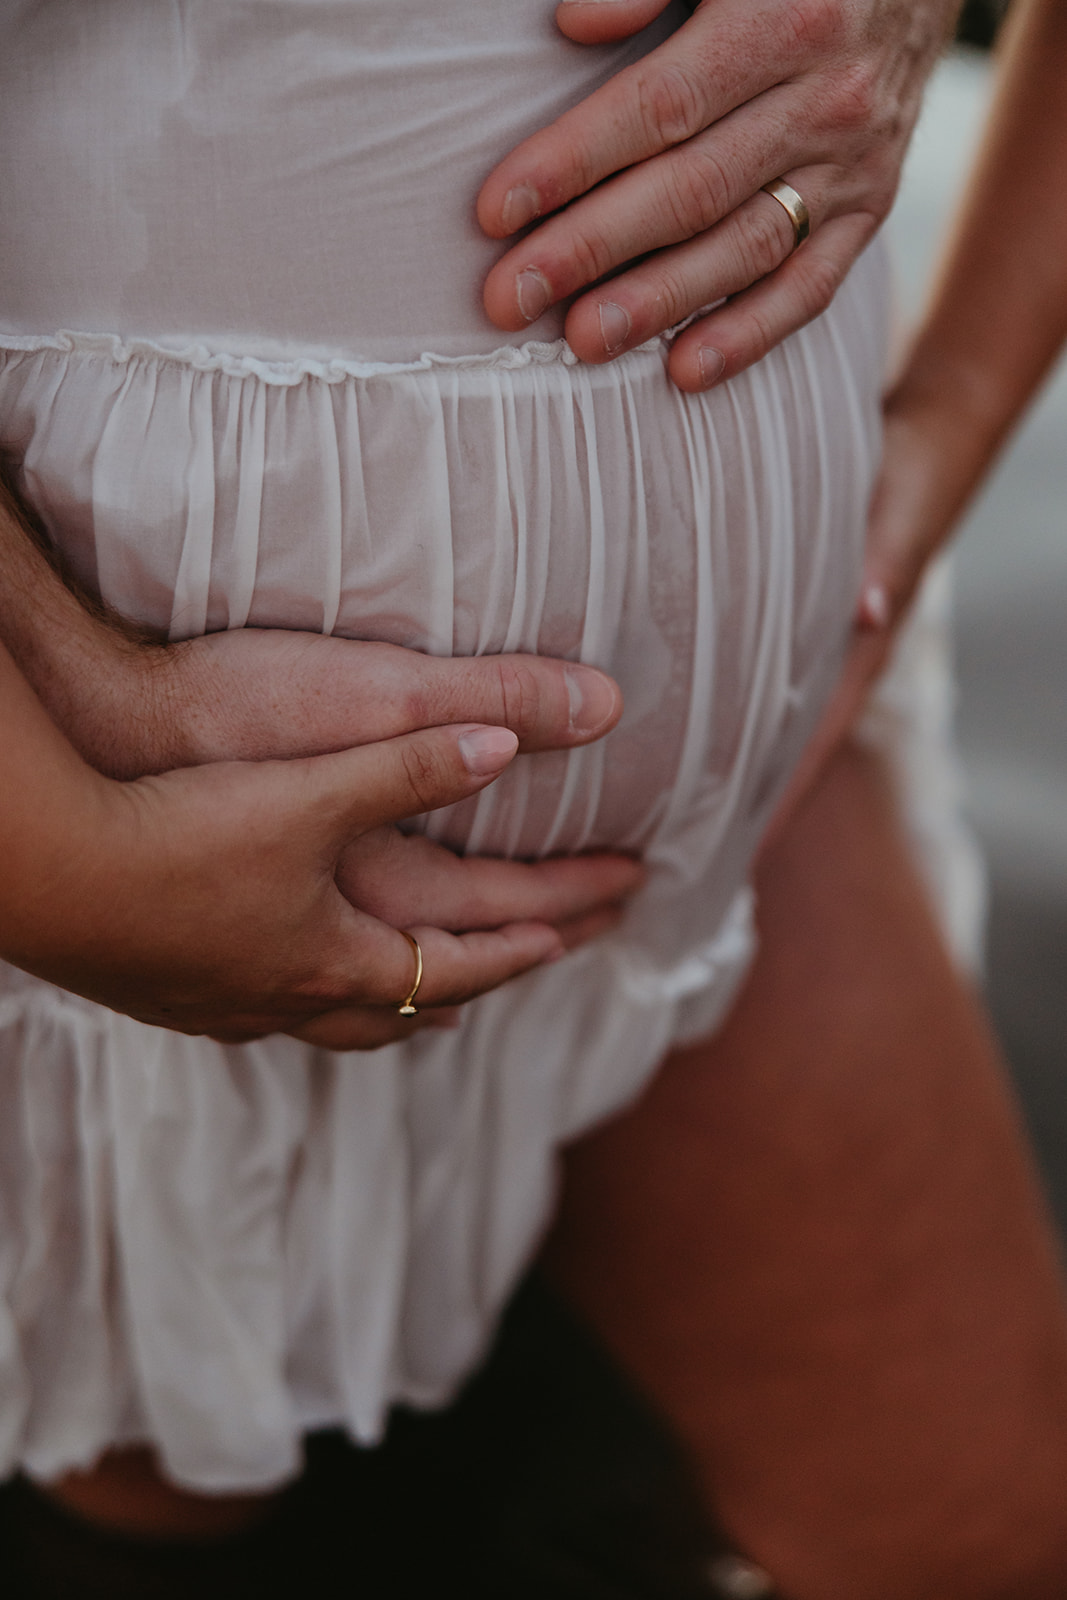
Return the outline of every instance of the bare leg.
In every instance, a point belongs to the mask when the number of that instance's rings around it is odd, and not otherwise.
[[[152,1451],[141,1447],[111,1451],[89,1472],[70,1473],[48,1486],[49,1496],[87,1522],[138,1538],[198,1541],[225,1537],[247,1529],[267,1515],[276,1497],[272,1495],[201,1496],[172,1486],[159,1474]]]
[[[545,1257],[551,1276],[676,1425],[725,1524],[793,1600],[1057,1600],[1067,1593],[1067,1321],[1055,1248],[1011,1097],[978,1003],[949,966],[872,758],[846,750],[763,863],[759,876],[763,952],[727,1029],[714,1041],[673,1055],[641,1104],[570,1151],[562,1215]]]

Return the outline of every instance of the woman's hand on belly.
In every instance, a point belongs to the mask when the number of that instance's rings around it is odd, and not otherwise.
[[[928,72],[959,8],[957,0],[705,0],[667,41],[508,155],[487,179],[478,201],[479,221],[492,238],[504,238],[538,217],[547,217],[494,267],[485,286],[485,309],[499,328],[517,330],[556,302],[578,294],[566,317],[565,336],[583,361],[605,362],[727,296],[731,303],[697,321],[674,341],[669,370],[679,387],[695,393],[737,373],[827,307],[846,273],[889,211]],[[596,44],[632,35],[665,10],[664,0],[566,0],[555,13],[561,30],[577,42]],[[801,194],[810,211],[812,236],[794,255],[794,227],[783,205],[760,190],[782,177]],[[589,284],[614,273],[608,285],[583,294]]]
[[[509,763],[518,743],[509,730],[477,724],[432,728],[323,757],[275,762],[221,762],[124,783],[102,777],[85,765],[56,729],[5,650],[0,649],[0,712],[9,735],[0,772],[0,844],[6,868],[0,888],[0,956],[38,976],[145,1022],[234,1042],[282,1031],[336,1048],[374,1047],[434,1021],[434,1008],[455,1006],[563,952],[564,939],[544,921],[516,921],[513,896],[468,881],[458,934],[432,924],[457,895],[428,848],[395,837],[382,826],[482,790]],[[398,1010],[415,985],[412,945],[400,932],[341,893],[339,874],[351,895],[379,872],[378,909],[398,904],[387,878],[404,869],[406,849],[427,883],[409,886],[405,904],[426,965],[418,999],[430,1012],[416,1022]],[[583,892],[569,879],[564,892],[543,886],[541,903],[562,901],[587,924],[612,920],[602,906],[605,877],[589,864]],[[614,895],[633,887],[639,869],[620,860],[614,866]],[[486,910],[504,927],[483,927]]]
[[[638,864],[614,855],[528,865],[459,859],[422,839],[405,839],[385,823],[477,793],[511,758],[498,752],[493,769],[473,774],[463,766],[456,724],[480,723],[527,750],[585,745],[610,730],[622,710],[615,683],[591,669],[535,657],[443,661],[389,646],[281,632],[238,631],[173,646],[154,644],[81,604],[39,552],[8,507],[0,507],[0,631],[34,690],[40,759],[13,741],[23,774],[5,773],[26,803],[19,815],[0,807],[12,870],[5,875],[0,957],[111,1006],[163,1025],[230,1038],[290,1030],[336,1048],[371,1048],[443,1019],[441,1012],[613,925],[620,902],[641,880]],[[397,927],[414,928],[427,956],[419,1022],[399,1019],[395,1008],[411,975],[411,951]],[[70,802],[54,828],[49,823],[51,787]],[[37,886],[37,860],[48,861],[46,892]]]

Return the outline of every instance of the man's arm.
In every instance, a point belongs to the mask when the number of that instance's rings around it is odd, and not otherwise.
[[[0,957],[63,987],[148,1022],[232,1040],[287,1030],[346,1048],[407,1035],[413,1025],[397,1016],[398,1002],[411,987],[411,948],[397,931],[350,903],[336,886],[337,865],[346,850],[391,821],[477,793],[507,765],[518,743],[509,730],[476,725],[436,728],[307,761],[214,764],[124,783],[103,777],[84,763],[48,717],[6,651],[0,647],[0,721],[5,729],[0,769]],[[512,922],[503,929],[457,934],[415,923],[427,970],[419,998],[429,1007],[457,1004],[563,951],[561,936],[542,922]]]
[[[129,778],[219,759],[258,759],[316,755],[436,725],[473,719],[512,728],[523,752],[591,744],[615,726],[623,705],[614,681],[592,668],[535,656],[440,659],[392,646],[279,630],[239,630],[170,645],[112,611],[79,588],[52,555],[46,536],[10,488],[0,481],[0,638],[54,720],[89,763],[112,777]]]
[[[749,365],[827,306],[849,268],[889,211],[927,77],[959,7],[959,0],[705,0],[666,42],[507,156],[487,179],[477,205],[480,223],[494,238],[506,238],[531,221],[539,224],[497,263],[484,286],[487,312],[500,328],[519,329],[551,303],[577,295],[566,319],[566,337],[582,360],[605,362],[726,296],[730,303],[698,320],[674,341],[669,372],[683,390],[702,390]],[[630,35],[662,13],[667,0],[566,0],[557,7],[557,24],[571,39],[593,44]],[[761,186],[783,177],[804,197],[812,217],[812,238],[793,254],[793,223]]]
[[[389,823],[475,793],[507,765],[517,745],[510,723],[530,749],[584,744],[615,724],[622,704],[613,681],[590,669],[534,658],[447,662],[392,648],[290,633],[239,632],[167,647],[67,588],[27,519],[10,497],[0,509],[0,634],[0,720],[6,732],[0,789],[0,957],[91,998],[154,1023],[230,1038],[287,1030],[334,1048],[370,1048],[413,1031],[394,1011],[410,977],[411,949],[393,928],[415,928],[427,958],[420,1023],[605,929],[642,876],[635,862],[610,855],[536,864],[461,860],[423,839],[401,837]]]

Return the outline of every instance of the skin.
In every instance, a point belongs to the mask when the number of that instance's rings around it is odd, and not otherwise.
[[[977,1001],[948,967],[877,766],[842,739],[880,666],[925,563],[949,533],[1067,336],[1067,223],[1048,197],[1061,189],[1067,130],[1060,87],[1067,53],[1067,13],[1057,0],[1018,0],[1002,55],[995,108],[929,309],[887,402],[887,450],[872,515],[863,606],[854,650],[838,696],[781,812],[758,873],[762,951],[741,1001],[718,1039],[672,1057],[639,1107],[571,1152],[561,1220],[547,1255],[552,1275],[682,1434],[708,1493],[740,1542],[794,1600],[1053,1600],[1067,1589],[1067,1346],[1059,1255],[997,1051]]]
[[[710,382],[737,370],[759,355],[777,337],[783,335],[822,307],[843,270],[841,261],[850,257],[869,235],[868,226],[871,213],[861,202],[852,214],[852,228],[843,226],[847,211],[840,219],[830,216],[830,202],[821,202],[816,187],[809,185],[802,189],[811,204],[819,225],[816,237],[821,236],[823,242],[820,250],[808,249],[791,258],[785,270],[776,272],[767,284],[761,284],[747,295],[741,295],[727,307],[697,325],[694,331],[678,340],[672,355],[672,374],[683,387],[694,388],[704,386],[709,382],[708,362],[700,363],[701,349],[719,350],[724,356],[724,364],[712,375]],[[599,309],[603,302],[591,296],[584,297],[589,311],[584,315],[587,337],[580,318],[575,318],[583,303],[579,301],[572,310],[571,317],[576,319],[574,329],[568,326],[568,333],[576,349],[589,360],[607,359],[676,319],[673,313],[688,300],[691,310],[715,297],[717,293],[729,292],[732,284],[738,280],[738,287],[745,286],[724,267],[710,265],[712,252],[719,258],[729,259],[730,248],[736,251],[744,246],[744,241],[738,238],[735,228],[732,233],[722,224],[713,222],[709,229],[705,202],[698,193],[696,211],[690,214],[679,236],[679,240],[692,240],[693,244],[668,243],[667,250],[676,252],[668,265],[673,272],[676,262],[682,280],[680,291],[668,305],[661,287],[657,287],[655,280],[643,280],[635,275],[642,269],[635,268],[614,281],[612,291],[617,299],[624,294],[623,285],[629,281],[625,294],[636,284],[637,295],[633,302],[626,301],[624,307],[630,317],[630,335],[623,343],[610,348],[605,345],[603,325]],[[1021,1248],[1023,1301],[1024,1309],[1020,1319],[1016,1319],[1012,1326],[1018,1331],[1018,1322],[1027,1323],[1027,1307],[1032,1307],[1035,1295],[1040,1314],[1036,1318],[1036,1337],[1032,1328],[1028,1334],[1024,1326],[1021,1336],[1025,1355],[1040,1357],[1037,1369],[1045,1374],[1045,1385],[1039,1384],[1025,1396],[1020,1415],[1025,1423],[1032,1415],[1033,1394],[1038,1394],[1042,1408],[1052,1404],[1056,1426],[1046,1432],[1042,1446],[1030,1459],[1037,1467],[1040,1481],[1037,1486],[1039,1502],[1041,1485],[1055,1484],[1063,1481],[1061,1445],[1057,1431],[1061,1410],[1061,1389],[1057,1365],[1062,1338],[1061,1318],[1062,1314],[1058,1298],[1058,1291],[1051,1286],[1048,1263],[1047,1236],[1042,1233],[1042,1224],[1027,1177],[1022,1172],[1017,1156],[1008,1162],[1009,1174],[1009,1192],[1000,1194],[1012,1219],[1009,1231],[1015,1228],[1014,1241]],[[852,1540],[852,1555],[845,1558],[845,1568],[848,1572],[848,1584],[843,1590],[838,1582],[842,1571],[840,1551],[832,1538],[828,1543],[829,1554],[823,1557],[824,1565],[820,1571],[817,1562],[813,1569],[811,1554],[798,1549],[799,1541],[795,1517],[791,1525],[789,1518],[788,1496],[782,1496],[787,1510],[773,1535],[761,1534],[756,1527],[750,1542],[753,1549],[760,1554],[766,1553],[768,1559],[785,1571],[785,1562],[791,1559],[795,1568],[799,1564],[798,1583],[807,1585],[807,1589],[795,1588],[795,1594],[823,1592],[836,1595],[844,1592],[861,1596],[868,1592],[871,1582],[870,1573],[855,1572],[855,1550],[864,1540]],[[1060,1592],[1060,1588],[1039,1587],[1044,1581],[1038,1570],[1044,1564],[1047,1573],[1047,1552],[1043,1547],[1048,1535],[1048,1497],[1047,1492],[1035,1518],[1032,1505],[1023,1520],[1026,1549],[1020,1562],[1016,1561],[1015,1571],[1021,1583],[1029,1584],[1031,1588],[992,1588],[989,1584],[1000,1581],[987,1574],[978,1580],[985,1588],[974,1589],[975,1593],[1009,1593],[1017,1597],[1032,1591],[1035,1595]],[[663,116],[656,117],[650,130],[645,130],[647,148],[639,148],[635,155],[632,143],[622,160],[614,160],[610,155],[606,158],[610,163],[600,173],[600,178],[627,169],[635,161],[659,159],[672,153],[680,142],[683,146],[691,139],[699,137],[700,129],[695,126],[682,128],[682,139],[677,139],[678,126],[668,127]],[[759,224],[762,253],[754,261],[755,268],[769,271],[775,265],[773,244],[765,237],[768,228],[777,228],[779,260],[783,258],[791,243],[791,233],[773,202],[757,197],[749,202],[749,211],[741,216],[749,225],[755,216],[772,220]],[[1006,1113],[1003,1099],[989,1093],[987,1076],[978,1095],[979,1112],[985,1106],[985,1119],[979,1114],[978,1123],[993,1144],[1004,1150],[1003,1135],[1004,1126],[1014,1127],[1010,1114]],[[727,201],[735,194],[752,197],[762,181],[781,174],[796,179],[799,187],[804,181],[802,168],[794,169],[775,163],[772,170],[766,170],[767,153],[776,149],[769,135],[759,150],[759,159],[764,161],[764,166],[754,174],[757,181],[752,181],[752,172],[747,178],[735,181],[735,188],[728,193],[721,191]],[[787,83],[768,83],[747,96],[740,92],[731,107],[725,104],[722,108],[734,116],[734,127],[740,127],[742,111],[750,122],[758,110],[767,110],[766,106],[760,107],[758,102],[774,88],[796,87],[790,78]],[[849,1491],[840,1502],[851,1510],[864,1491],[871,1488],[867,1478],[858,1492],[853,1485],[851,1464],[854,1460],[857,1442],[861,1448],[869,1442],[869,1435],[857,1428],[844,1443],[851,1444],[853,1456],[845,1450],[840,1459],[850,1465],[843,1489]],[[567,8],[571,18],[564,21],[565,30],[577,38],[582,37],[579,13],[588,13],[599,27],[599,17],[605,18],[604,25],[609,31],[598,35],[602,37],[614,36],[609,30],[615,25],[604,0],[596,8],[576,5]],[[131,1496],[133,1483],[140,1473],[151,1479],[152,1471],[150,1462],[125,1458],[119,1464],[120,1498]],[[768,1203],[759,1213],[765,1219],[774,1219],[775,1229],[780,1233],[782,1218],[791,1219],[796,1213],[796,1194],[791,1189],[789,1194],[777,1197],[777,1204]],[[581,195],[598,180],[587,173],[584,182],[578,182],[567,195],[564,186],[555,191],[538,192],[538,203],[544,212],[575,195]],[[514,317],[516,301],[515,279],[520,271],[525,270],[521,249],[508,269],[513,281],[508,285],[506,273],[502,275],[501,303],[506,302],[509,309],[502,311],[503,318]],[[898,1538],[897,1563],[892,1572],[913,1585],[911,1589],[885,1589],[884,1593],[934,1593],[923,1577],[920,1587],[916,1588],[913,1569],[909,1575],[908,1560],[914,1560],[914,1552],[901,1558]],[[925,64],[929,43],[924,44],[921,35],[906,30],[908,41],[903,57],[911,62],[916,78],[921,77],[922,71],[915,68],[915,63]],[[1028,1451],[1033,1444],[1033,1437],[1024,1426],[1014,1430],[1009,1437],[1016,1441],[1011,1458],[1025,1468]],[[769,1361],[761,1378],[759,1370],[761,1362],[750,1363],[756,1369],[746,1392],[750,1401],[761,1382],[767,1384],[767,1371],[782,1371],[780,1346],[776,1358]],[[868,1243],[886,1237],[880,1226],[879,1199],[876,1193],[871,1200],[868,1214],[869,1228]],[[912,7],[898,9],[898,20],[906,14],[910,21],[923,15],[930,21],[936,14],[943,21],[949,7]],[[883,1307],[875,1294],[867,1298],[865,1331],[868,1337],[882,1315]],[[818,1042],[818,1028],[829,1026],[825,1006],[822,1012],[813,1012],[809,1017],[809,1043]],[[733,1503],[735,1524],[743,1535],[747,1525],[743,1514],[746,1498],[744,1493],[735,1489]],[[776,921],[772,917],[767,931],[773,943],[777,926],[781,950],[789,948],[782,930],[789,930],[788,917]],[[483,221],[496,236],[505,236],[511,219],[502,218],[498,211],[496,218],[483,216]],[[603,1215],[606,1207],[610,1209],[613,1195],[618,1196],[618,1182],[607,1186],[604,1205],[594,1204],[591,1214],[594,1227],[597,1215]],[[621,184],[613,186],[608,184],[602,193],[610,196],[612,203],[630,212],[629,202],[620,198]],[[988,1264],[1004,1268],[1006,1253],[1009,1263],[1016,1258],[1014,1252],[1001,1250],[985,1257]],[[864,1357],[859,1364],[859,1370],[865,1374],[869,1393],[871,1388],[878,1389],[878,1383],[872,1383],[871,1374],[878,1369]],[[731,1414],[734,1418],[735,1442],[739,1447],[744,1445],[744,1430],[737,1415],[739,1408],[735,1406]],[[1035,1487],[1033,1471],[1028,1476],[1024,1469],[1020,1480],[1022,1500]],[[828,1386],[824,1383],[822,1404],[814,1409],[816,1430],[827,1414],[825,1403]],[[980,1057],[986,1047],[972,1029],[967,1048]],[[593,269],[580,282],[587,282],[604,270],[601,257],[588,258]],[[817,1194],[826,1181],[825,1167],[812,1174],[812,1190]],[[931,1275],[928,1264],[933,1257],[926,1257],[927,1267],[917,1275],[921,1281],[925,1276],[926,1289],[919,1291],[919,1300],[929,1290]],[[499,207],[508,191],[516,187],[516,177],[506,174],[503,190],[497,203]],[[806,995],[789,992],[788,985],[779,997],[787,1003],[799,1003]],[[980,1455],[981,1464],[977,1477],[989,1470],[988,1440]],[[899,102],[904,109],[901,124],[908,122],[908,110],[914,106],[903,93]],[[776,1042],[763,1035],[767,1060],[772,1062],[776,1059],[772,1047]],[[847,952],[855,948],[850,937],[844,939],[838,938],[835,948]],[[812,1585],[823,1583],[828,1572],[838,1586],[817,1591]],[[741,1449],[737,1459],[751,1471],[753,1463],[751,1454]],[[726,1241],[724,1248],[730,1250],[730,1230],[726,1218],[719,1218]],[[557,1255],[557,1268],[562,1281],[567,1280],[563,1254]],[[610,12],[619,16],[626,9],[632,23],[635,7],[612,7]],[[969,1590],[940,1587],[935,1590],[940,1595],[961,1594]],[[866,802],[857,803],[854,796],[853,804],[861,821],[868,809]],[[914,921],[917,903],[913,901],[910,913],[901,919],[904,926]],[[545,224],[530,237],[536,239],[553,225],[559,234],[558,222]],[[735,1374],[745,1375],[745,1361],[738,1354],[735,1365]],[[881,1520],[874,1518],[874,1527],[881,1530],[879,1537],[885,1540],[885,1515]],[[971,1561],[971,1572],[976,1568],[973,1541],[970,1550],[965,1549],[965,1558]],[[810,947],[810,917],[803,921],[804,940]],[[901,864],[897,859],[887,887],[901,881],[896,870]],[[948,1564],[955,1558],[950,1551],[942,1563],[942,1571],[950,1571]],[[808,983],[806,992],[810,998],[819,992],[819,986]],[[751,1194],[753,1171],[759,1171],[758,1165],[747,1172],[748,1190]],[[823,1457],[814,1462],[816,1470],[825,1470],[828,1464]],[[812,7],[812,15],[816,23],[828,14],[824,11],[818,12]],[[654,1173],[652,1181],[643,1191],[652,1194],[658,1174]],[[1057,1521],[1062,1523],[1061,1507],[1056,1503],[1053,1508]],[[662,1216],[676,1216],[668,1197],[668,1205]],[[576,205],[567,214],[572,223],[580,208]],[[648,1384],[655,1392],[657,1380],[654,1370]],[[553,278],[548,278],[550,290],[554,295],[558,286]],[[836,1206],[837,1196],[831,1183],[828,1194]],[[659,1233],[656,1249],[662,1257],[662,1233]],[[876,1414],[881,1422],[885,1421],[885,1404]],[[675,1353],[669,1349],[666,1356],[668,1364],[675,1361]],[[763,1277],[773,1285],[773,1274],[765,1269]],[[804,1489],[804,1481],[793,1481],[792,1489]],[[955,1470],[956,1462],[954,1456],[949,1466],[950,1480]],[[831,849],[822,859],[833,861],[836,853]],[[862,1418],[865,1412],[862,1402],[856,1409],[856,1415]],[[805,1502],[802,1496],[797,1503],[811,1509],[811,1499]],[[745,281],[749,283],[760,273],[750,271]],[[785,1275],[786,1283],[795,1283],[795,1273]],[[842,226],[834,228],[831,238],[831,224],[837,220],[842,220]],[[806,870],[810,879],[810,855],[805,854],[804,859],[808,864]],[[761,1348],[761,1361],[769,1352],[765,1343]],[[969,1092],[973,1093],[974,1079],[969,1077],[962,1080],[972,1086]],[[936,1512],[930,1511],[929,1523],[937,1522]],[[790,1329],[786,1319],[782,1326],[783,1337]],[[714,154],[710,166],[714,169],[720,164]],[[895,1059],[888,1064],[896,1071],[900,1062]],[[955,1583],[960,1570],[957,1566],[956,1575],[950,1575],[950,1583]],[[502,320],[502,326],[519,326],[512,321]],[[746,1014],[742,1011],[739,1026],[744,1028]],[[568,247],[564,238],[561,250],[564,258]],[[542,271],[544,264],[534,261],[535,270]],[[906,938],[902,943],[905,951],[912,946]],[[487,304],[491,298],[492,279],[487,292]],[[835,846],[838,840],[835,832],[829,837]],[[1014,1385],[1013,1396],[1018,1397],[1020,1386]],[[669,1082],[677,1074],[667,1073],[665,1081]],[[1025,1440],[1025,1449],[1017,1444],[1019,1437]],[[840,811],[837,815],[837,826],[841,826],[842,818]],[[656,1144],[656,1134],[653,1128],[651,1146]],[[701,9],[702,14],[713,10],[709,5]],[[881,14],[891,15],[890,8],[884,7]],[[599,116],[604,107],[600,104],[594,114]],[[659,1359],[654,1356],[651,1367],[656,1368]],[[864,1538],[870,1533],[868,1523],[864,1528]],[[751,1509],[751,1483],[750,1479],[748,1501]],[[843,120],[847,123],[848,115],[842,107]],[[612,1337],[609,1312],[608,1338]],[[559,127],[557,123],[555,136],[559,144]],[[619,257],[620,263],[631,258],[624,255]],[[807,1457],[803,1459],[810,1468],[812,1459]],[[590,1282],[596,1284],[596,1274],[592,1273]],[[734,1287],[741,1288],[743,1283],[739,1278]],[[958,1024],[961,1016],[957,1010],[954,1015]],[[523,146],[524,160],[528,155],[528,148]],[[982,1210],[982,1216],[988,1218],[988,1208]],[[798,1256],[794,1248],[792,1258],[794,1264]],[[915,1523],[905,1525],[913,1533]],[[104,1476],[116,1463],[110,1462]],[[533,181],[539,184],[540,180],[535,172]],[[769,1235],[772,1231],[767,1220],[766,1230]],[[820,1394],[817,1383],[812,1393]],[[870,1308],[877,1304],[877,1316]],[[645,21],[652,12],[646,8]],[[773,1339],[769,1353],[774,1356]],[[989,1115],[989,1105],[993,1105],[993,1115]],[[895,127],[891,125],[890,132],[895,136]],[[803,1370],[810,1375],[812,1369],[807,1367]],[[184,1497],[174,1496],[172,1500],[179,1501]],[[595,164],[587,172],[596,172]],[[619,32],[630,31],[626,25]],[[759,1108],[749,1105],[750,1112]],[[1050,1354],[1053,1344],[1057,1353]],[[931,37],[937,38],[937,27]],[[797,1017],[803,1016],[803,1011],[797,1011]],[[599,349],[594,343],[599,336]],[[936,1282],[936,1269],[931,1276]],[[702,153],[698,151],[698,159],[703,159]],[[895,174],[890,182],[895,186]],[[873,186],[876,191],[879,186],[876,181]],[[724,8],[719,7],[720,19]],[[628,245],[633,249],[632,237]],[[548,263],[550,270],[554,270],[552,263]],[[827,1204],[825,1196],[820,1204]],[[625,235],[622,249],[626,248]],[[781,1088],[778,1081],[773,1087]],[[721,214],[726,216],[727,206]],[[807,1532],[809,1544],[811,1530]],[[843,252],[839,259],[838,248]],[[794,938],[791,946],[797,947]],[[560,158],[565,163],[565,153]],[[584,214],[590,213],[588,205]],[[893,1189],[897,1187],[894,1176]],[[1029,1370],[1024,1360],[1023,1368]],[[578,281],[573,287],[581,287]],[[1038,1219],[1035,1231],[1035,1215]],[[489,304],[490,314],[494,307]],[[739,277],[745,278],[743,270]],[[753,1242],[749,1235],[748,1244]],[[750,1019],[749,1026],[755,1026]],[[913,1034],[912,1045],[916,1042]],[[935,1261],[938,1271],[940,1264]]]
[[[728,295],[729,304],[697,320],[672,342],[668,371],[679,388],[697,392],[734,375],[827,307],[847,271],[889,211],[927,76],[959,10],[955,0],[704,0],[665,43],[510,153],[489,175],[478,199],[478,219],[488,235],[502,240],[537,222],[491,271],[483,292],[487,314],[501,329],[518,330],[554,302],[574,297],[564,327],[571,346],[584,361],[604,363]],[[630,36],[663,12],[667,0],[568,0],[555,11],[559,29],[578,42],[594,44]],[[780,204],[759,191],[779,176],[798,189],[811,211],[812,237],[795,255],[793,226]]]
[[[545,1257],[550,1276],[674,1427],[718,1516],[790,1600],[1058,1600],[1067,1590],[1067,1312],[1055,1241],[1001,1061],[977,999],[950,966],[877,762],[846,746],[822,774],[758,869],[760,955],[737,1006],[717,1038],[671,1054],[640,1103],[568,1152],[560,1218]]]
[[[1067,213],[1050,199],[1062,192],[1067,153],[1067,123],[1061,86],[1067,58],[1067,10],[1056,0],[1016,0],[1000,49],[996,93],[978,157],[947,241],[930,300],[885,403],[885,449],[873,500],[863,583],[853,642],[838,691],[796,777],[782,814],[811,781],[852,724],[893,647],[894,640],[925,568],[948,538],[1067,341]]]
[[[337,1048],[361,1028],[361,1007],[380,1008],[383,1030],[390,1038],[410,1026],[395,1011],[411,986],[413,959],[407,940],[351,898],[365,875],[364,845],[369,841],[373,889],[366,901],[379,908],[390,897],[381,873],[406,860],[406,840],[377,837],[385,823],[482,789],[513,756],[518,742],[511,730],[467,725],[430,729],[311,760],[210,764],[119,784],[88,767],[59,734],[5,652],[0,658],[0,708],[7,736],[0,776],[0,849],[7,864],[0,893],[3,957],[30,972],[144,1021],[233,1041],[281,1031]],[[422,993],[428,1006],[453,1006],[564,950],[561,935],[546,923],[509,920],[503,929],[449,932],[423,919],[456,897],[445,874],[435,885],[435,894],[409,900],[427,969]],[[476,885],[464,910],[451,919],[461,927],[483,914]],[[625,862],[615,882],[616,895],[633,882],[634,870]],[[433,857],[415,841],[415,864]],[[542,900],[551,900],[551,885],[540,884]]]
[[[0,657],[0,702],[8,735],[0,768],[0,842],[7,865],[0,887],[0,955],[27,970],[145,1021],[232,1041],[281,1030],[332,1048],[370,1048],[409,1035],[414,1027],[451,1022],[451,1008],[610,926],[642,875],[636,862],[611,856],[542,863],[462,862],[438,846],[396,832],[395,821],[476,792],[504,769],[519,747],[585,744],[615,724],[622,704],[615,684],[592,670],[527,657],[483,662],[437,662],[385,646],[252,631],[170,647],[145,642],[114,618],[82,606],[28,537],[10,505],[0,508],[2,627],[11,649]],[[400,1019],[395,1007],[411,986],[414,957],[396,927],[414,930],[426,959],[418,1019]],[[470,710],[496,726],[472,725]]]

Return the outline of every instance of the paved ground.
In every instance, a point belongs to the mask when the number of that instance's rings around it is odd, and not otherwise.
[[[988,963],[988,993],[1024,1099],[1061,1223],[1067,1232],[1067,365],[1065,361],[1002,463],[966,526],[959,548],[957,604],[961,742],[969,774],[973,814],[988,855],[993,890]],[[971,150],[988,91],[988,67],[983,56],[965,51],[947,61],[932,86],[893,225],[904,299],[914,304]]]

